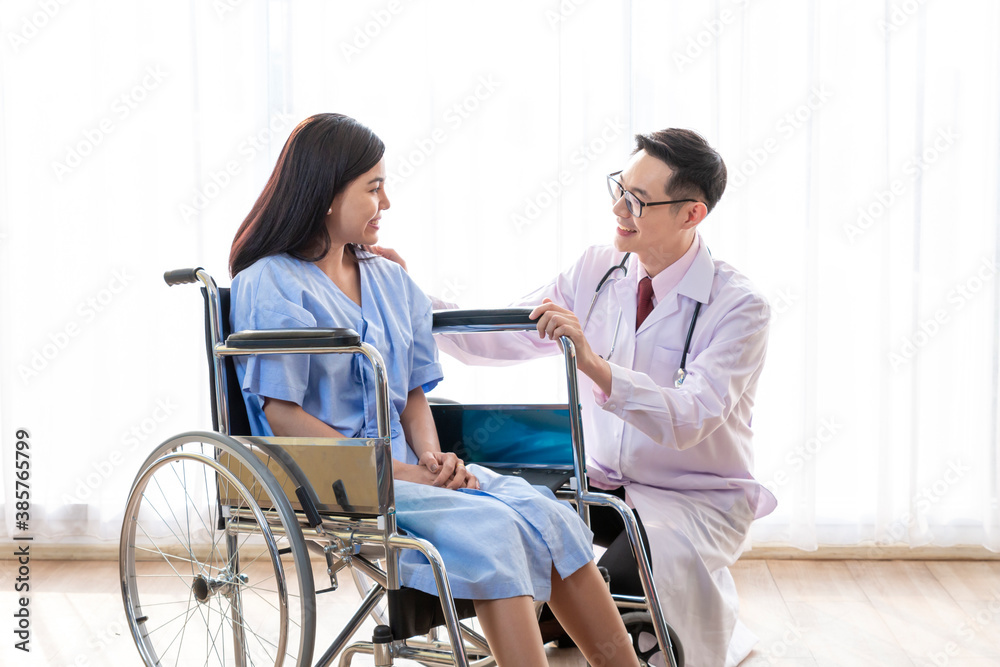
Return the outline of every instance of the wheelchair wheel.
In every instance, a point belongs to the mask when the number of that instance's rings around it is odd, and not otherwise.
[[[145,665],[311,666],[315,635],[315,591],[309,557],[298,520],[274,476],[250,449],[230,437],[214,433],[193,432],[177,436],[160,445],[147,459],[135,481],[126,505],[120,545],[120,578],[127,621]]]
[[[650,661],[660,657],[659,662],[669,667],[669,663],[662,654],[656,640],[654,626],[649,612],[643,611],[623,613],[622,618],[628,633],[632,640],[633,647],[641,665],[649,665]],[[675,662],[677,667],[683,667],[685,663],[683,647],[673,628],[668,625],[667,629],[674,651]]]

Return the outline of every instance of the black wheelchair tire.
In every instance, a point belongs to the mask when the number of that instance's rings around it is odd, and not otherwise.
[[[659,652],[659,647],[654,645],[651,649],[642,650],[639,645],[639,637],[643,632],[656,636],[650,613],[646,611],[634,611],[622,614],[622,619],[632,641],[633,648],[642,666],[647,665],[650,659]],[[667,629],[674,652],[676,667],[684,667],[685,659],[683,647],[674,629],[668,625]]]

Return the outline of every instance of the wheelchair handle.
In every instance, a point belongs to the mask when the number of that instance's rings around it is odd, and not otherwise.
[[[165,272],[163,278],[168,286],[172,286],[197,282],[199,279],[197,273],[203,270],[201,266],[196,268],[178,269]]]
[[[505,308],[501,309],[454,309],[433,311],[433,333],[457,333],[499,331],[513,331],[530,330],[536,327],[537,322],[528,317],[532,310],[531,308]]]

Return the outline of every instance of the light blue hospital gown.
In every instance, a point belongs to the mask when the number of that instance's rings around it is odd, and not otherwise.
[[[397,480],[394,484],[398,526],[408,533],[431,541],[443,556],[454,596],[469,599],[492,599],[529,595],[542,602],[550,597],[552,565],[564,579],[593,558],[591,533],[568,504],[557,501],[549,490],[531,486],[522,479],[498,475],[478,466],[469,466],[483,489],[455,491]],[[429,392],[443,377],[431,331],[431,302],[399,265],[377,257],[360,262],[362,306],[355,304],[314,264],[282,254],[261,259],[233,279],[231,316],[233,331],[276,328],[345,327],[359,331],[363,340],[378,349],[386,362],[390,387],[392,446],[394,460],[416,464],[417,458],[405,441],[399,418],[409,391],[419,386]],[[292,401],[348,437],[377,437],[373,370],[361,355],[328,354],[324,355],[275,355],[235,359],[254,435],[273,435],[262,409],[263,397]],[[402,584],[433,594],[437,592],[430,566],[420,553],[406,549],[401,558],[400,571]]]

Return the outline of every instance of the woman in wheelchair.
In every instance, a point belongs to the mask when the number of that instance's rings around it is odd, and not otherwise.
[[[431,302],[399,266],[362,249],[377,242],[382,212],[391,206],[385,191],[384,144],[368,128],[340,114],[321,114],[306,119],[293,130],[265,188],[236,234],[231,253],[233,330],[312,327],[351,327],[385,356],[390,388],[393,465],[398,527],[433,543],[443,556],[454,597],[474,600],[477,616],[500,665],[547,665],[532,600],[547,601],[563,626],[592,664],[638,665],[622,620],[593,561],[590,531],[568,505],[516,478],[504,477],[441,452],[425,392],[441,381],[442,373],[431,331]],[[277,355],[239,358],[237,369],[255,435],[342,437],[377,437],[372,370],[358,355]],[[436,589],[429,564],[415,551],[405,551],[399,562],[402,584],[434,594]]]

